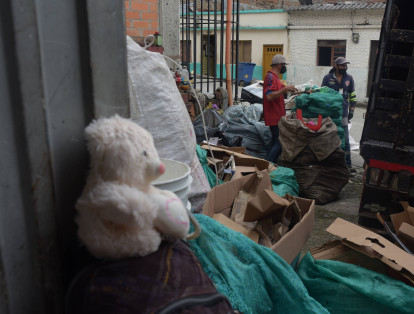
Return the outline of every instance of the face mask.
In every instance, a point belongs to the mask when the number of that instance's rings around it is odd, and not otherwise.
[[[286,66],[282,65],[280,73],[282,74],[286,73],[287,69]]]
[[[339,74],[343,75],[346,74],[347,70],[348,69],[339,69],[338,73],[339,71]]]

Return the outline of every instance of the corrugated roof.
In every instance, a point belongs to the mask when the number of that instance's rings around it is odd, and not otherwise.
[[[286,10],[290,12],[293,11],[302,11],[313,10],[317,11],[328,10],[340,10],[371,9],[384,9],[386,5],[385,3],[356,3],[352,4],[324,4],[306,5],[287,8]]]

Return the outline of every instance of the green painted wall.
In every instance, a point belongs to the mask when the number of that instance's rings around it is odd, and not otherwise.
[[[255,80],[262,80],[262,75],[263,67],[257,65],[254,67],[252,79]],[[197,62],[196,67],[196,72],[197,74],[201,74],[201,64]],[[216,64],[216,72],[218,78],[220,74],[220,64]],[[233,68],[233,77],[231,78],[235,79],[236,72],[235,71],[235,65],[231,65],[231,68]],[[226,76],[225,65],[222,65],[223,73],[223,77],[225,80]],[[190,70],[193,74],[194,69],[194,65],[192,62],[190,65]],[[287,79],[287,75],[285,72],[283,75],[283,79],[285,80]]]

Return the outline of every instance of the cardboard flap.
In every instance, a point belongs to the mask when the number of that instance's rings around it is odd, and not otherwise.
[[[205,203],[203,207],[202,214],[212,217],[216,213],[222,213],[228,216],[230,215],[230,212],[236,197],[243,188],[245,184],[252,180],[252,177],[257,177],[257,173],[258,174],[263,176],[256,188],[256,192],[266,189],[272,189],[272,186],[269,174],[266,170],[246,176],[239,179],[235,180],[216,186],[209,192]]]
[[[414,274],[414,257],[381,236],[371,231],[339,218],[337,218],[327,229],[328,232],[341,238],[347,241],[343,243],[351,242],[356,245],[363,247],[368,247],[379,253],[383,262],[397,270],[403,268],[412,274]]]
[[[255,195],[255,196],[247,205],[245,213],[244,220],[248,222],[255,221],[266,217],[276,212],[276,211],[284,209],[285,207],[289,205],[289,201],[279,196],[272,191],[268,190],[262,190]]]
[[[248,230],[232,220],[226,216],[222,214],[215,214],[214,213],[213,218],[214,219],[222,224],[227,227],[233,230],[241,233],[253,240],[254,242],[258,243],[259,238],[259,234],[256,231],[252,230]]]
[[[399,213],[390,215],[391,220],[393,224],[395,230],[398,234],[398,232],[402,223],[409,223],[411,222],[409,217],[407,213],[404,211]]]
[[[296,202],[300,204],[301,211],[305,213],[302,218],[300,222],[298,223],[279,240],[272,248],[277,254],[290,264],[292,263],[297,256],[301,251],[303,247],[310,235],[312,231],[314,224],[314,212],[315,200],[307,200],[302,202]],[[295,197],[295,200],[306,200],[296,197]],[[307,207],[305,209],[302,205]]]
[[[409,224],[414,225],[414,207],[409,206],[408,202],[402,201],[400,203],[402,206],[404,210],[408,215],[410,220]]]

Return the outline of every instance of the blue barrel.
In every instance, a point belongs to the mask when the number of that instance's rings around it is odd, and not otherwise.
[[[245,63],[241,62],[239,63],[238,72],[238,76],[237,81],[238,79],[238,85],[245,86],[249,85],[251,83],[253,74],[254,68],[256,64],[254,63]]]

